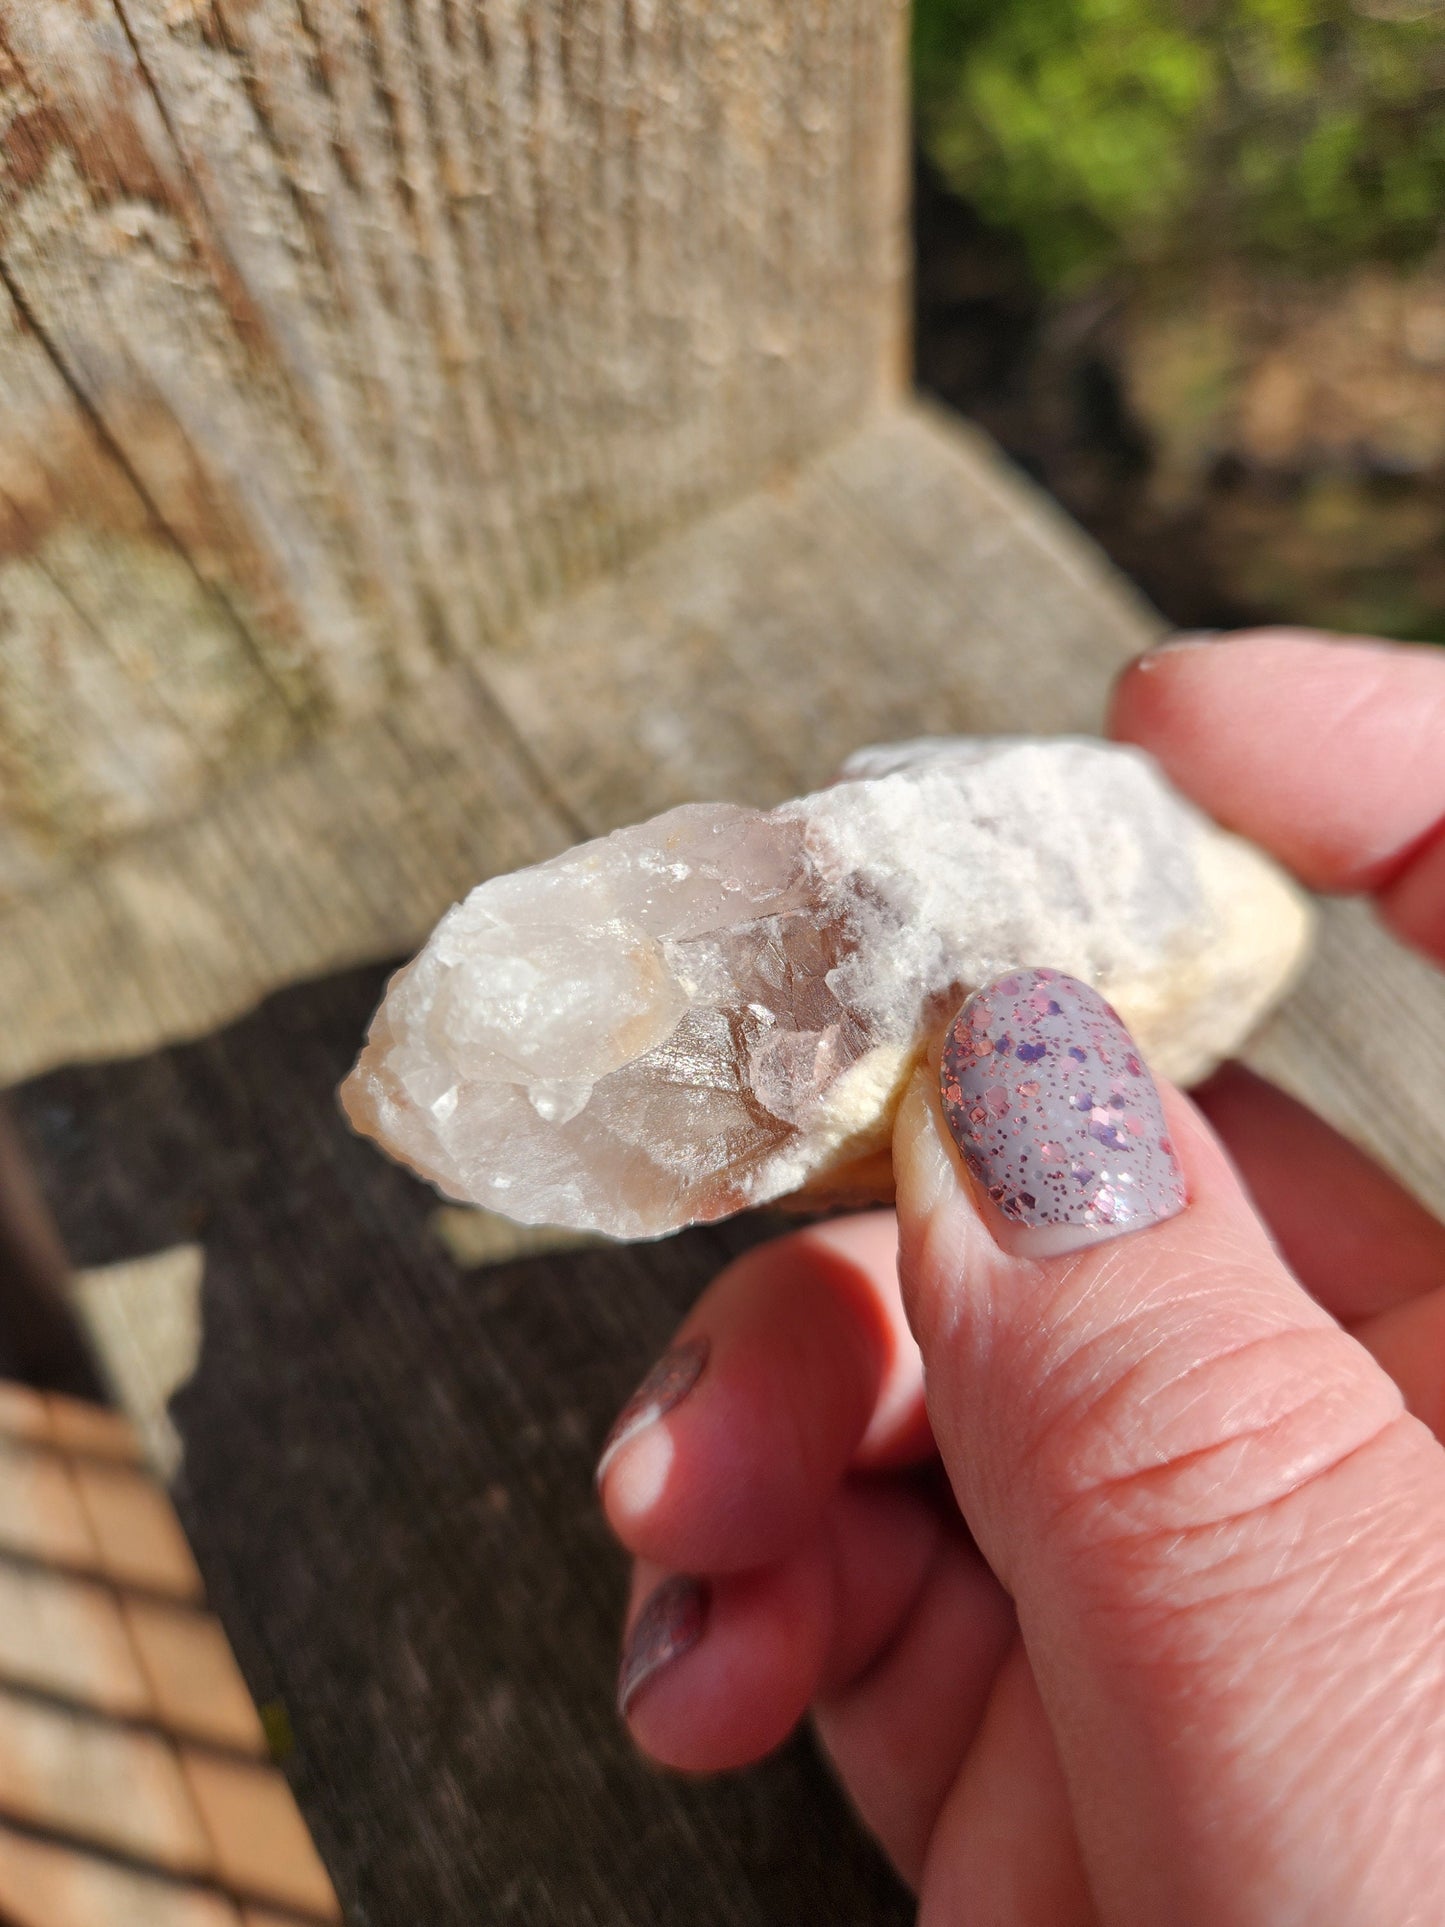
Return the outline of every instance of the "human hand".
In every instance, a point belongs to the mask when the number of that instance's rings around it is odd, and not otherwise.
[[[620,1697],[635,1741],[658,1762],[691,1771],[741,1766],[780,1742],[806,1710],[858,1812],[918,1894],[924,1922],[1069,1927],[1076,1922],[1390,1927],[1445,1918],[1445,1226],[1302,1106],[1238,1067],[1225,1070],[1192,1102],[1164,1089],[1165,1123],[1189,1198],[1182,1211],[1162,1152],[1144,1173],[1146,1228],[1055,1256],[1030,1255],[970,1183],[941,1113],[937,1067],[910,1088],[895,1133],[898,1210],[813,1226],[747,1254],[716,1280],[612,1436],[600,1478],[610,1524],[637,1559]],[[1213,816],[1271,848],[1315,888],[1368,892],[1399,936],[1445,959],[1445,662],[1424,653],[1266,634],[1151,654],[1128,672],[1115,696],[1114,733],[1145,745]],[[982,1011],[998,1026],[1038,984],[1001,987]]]

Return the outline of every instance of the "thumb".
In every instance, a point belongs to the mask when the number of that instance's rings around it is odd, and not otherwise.
[[[1022,1636],[1059,1751],[1094,1892],[1107,1920],[1271,1924],[1325,1917],[1336,1927],[1413,1920],[1420,1897],[1444,1892],[1441,1633],[1445,1626],[1445,1457],[1386,1376],[1284,1269],[1221,1149],[1185,1098],[1156,1089],[1118,1017],[1088,986],[1049,970],[1006,975],[968,1000],[945,1039],[941,1075],[919,1072],[901,1108],[895,1139],[902,1288],[923,1356],[934,1431],[968,1524],[1016,1603]]]

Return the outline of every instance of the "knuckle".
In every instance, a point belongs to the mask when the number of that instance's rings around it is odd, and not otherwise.
[[[1355,1344],[1329,1323],[1240,1334],[1232,1344],[1191,1346],[1187,1324],[1181,1333],[1110,1372],[1107,1356],[1075,1381],[1044,1422],[1033,1469],[1043,1509],[1054,1533],[1095,1546],[1168,1546],[1175,1558],[1181,1541],[1236,1536],[1245,1521],[1261,1519],[1309,1491],[1397,1422],[1405,1411],[1398,1390]]]

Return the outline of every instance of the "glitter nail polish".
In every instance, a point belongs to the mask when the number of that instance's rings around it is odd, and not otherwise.
[[[1013,971],[969,996],[947,1033],[940,1067],[945,1119],[989,1211],[998,1242],[1019,1255],[1041,1257],[1063,1253],[1165,1220],[1183,1209],[1188,1199],[1154,1082],[1117,1014],[1095,990],[1066,974],[1043,968]]]
[[[710,1349],[708,1338],[698,1335],[674,1345],[656,1362],[619,1413],[604,1442],[595,1474],[599,1484],[620,1449],[641,1431],[677,1406],[696,1384],[706,1364]]]
[[[646,1600],[632,1625],[624,1645],[617,1686],[617,1704],[620,1715],[626,1718],[642,1687],[664,1669],[697,1645],[706,1628],[710,1597],[706,1582],[684,1575],[675,1575],[663,1581]]]

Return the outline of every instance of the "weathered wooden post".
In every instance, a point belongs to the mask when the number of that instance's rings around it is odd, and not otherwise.
[[[1025,629],[1075,663],[1040,719],[1084,723],[1092,712],[1087,670],[1127,653],[1144,622],[1077,542],[1036,509],[974,444],[906,405],[903,8],[870,0],[583,6],[270,0],[0,0],[4,91],[0,162],[0,1000],[13,1014],[0,1045],[4,1074],[204,1030],[278,982],[405,945],[474,878],[688,792],[776,793],[816,775],[861,733],[990,714],[992,671]]]
[[[428,1231],[435,1200],[342,1131],[331,1100],[380,981],[355,965],[401,952],[475,879],[694,794],[763,801],[819,783],[859,741],[954,728],[1096,728],[1106,677],[1157,625],[1098,556],[972,433],[907,396],[903,9],[857,0],[0,0],[0,1081],[17,1082],[16,1115],[78,1263],[204,1244],[206,1336],[198,1376],[177,1404],[185,1517],[255,1694],[285,1709],[300,1799],[356,1922],[902,1920],[908,1914],[804,1752],[719,1789],[666,1786],[634,1765],[607,1704],[618,1575],[590,1509],[589,1458],[613,1408],[707,1273],[751,1233],[746,1226],[463,1273]],[[1265,1054],[1328,1109],[1349,1075],[1319,1029],[1349,1044],[1409,983],[1408,965],[1373,957],[1374,1006],[1335,995],[1368,938],[1347,923]],[[1418,1177],[1439,1124],[1404,1093],[1380,1094],[1377,1141]]]

